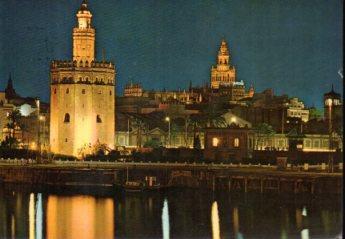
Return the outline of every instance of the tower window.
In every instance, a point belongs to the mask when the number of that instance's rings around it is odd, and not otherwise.
[[[69,88],[66,89],[66,94],[69,94]]]
[[[68,140],[69,139],[65,138],[65,142],[68,142]]]
[[[54,90],[54,94],[56,94],[56,87]]]
[[[218,147],[219,145],[219,139],[215,137],[213,138],[212,139],[212,146],[214,147]]]
[[[102,94],[102,90],[100,90],[99,89],[98,94]]]
[[[112,95],[112,91],[110,89],[109,95],[110,93],[110,97]]]
[[[102,123],[102,121],[100,115],[97,115],[96,118],[96,122],[98,123]]]
[[[86,90],[84,89],[82,89],[82,94],[85,94],[86,92]]]
[[[239,138],[235,138],[234,141],[234,147],[239,147]]]
[[[64,119],[64,123],[69,123],[70,121],[70,117],[69,113],[66,113]]]

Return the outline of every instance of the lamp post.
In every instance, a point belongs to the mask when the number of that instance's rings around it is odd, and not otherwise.
[[[329,159],[328,157],[329,172],[332,173],[333,171],[333,163],[332,144],[332,106],[333,102],[332,99],[327,99],[326,102],[325,102],[328,107],[328,113],[329,127],[328,131],[329,135]]]
[[[46,139],[45,128],[45,124],[46,120],[45,116],[41,115],[39,117],[39,122],[43,122],[43,140],[41,140],[40,141],[40,145],[42,142],[43,141],[43,147],[45,150],[46,144]],[[40,147],[40,154],[42,157],[42,147]],[[39,126],[39,129],[41,129],[41,123]],[[40,135],[41,137],[41,134]]]
[[[167,116],[165,119],[166,122],[168,122],[168,136],[169,148],[171,145],[171,124],[170,117]]]
[[[40,152],[41,155],[41,151],[40,136],[40,99],[38,98],[36,98],[35,101],[37,109],[37,147]],[[37,157],[37,161],[40,161],[40,158]]]

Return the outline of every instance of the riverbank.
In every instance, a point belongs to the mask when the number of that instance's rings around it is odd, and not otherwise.
[[[162,185],[166,187],[180,187],[207,188],[213,190],[241,191],[246,192],[256,191],[261,193],[270,192],[306,193],[315,194],[334,193],[339,195],[342,191],[342,180],[343,176],[342,172],[329,173],[322,171],[307,171],[300,167],[291,169],[279,170],[274,166],[263,165],[257,166],[250,165],[196,164],[176,163],[172,164],[164,163],[130,163],[71,162],[67,163],[41,164],[29,164],[25,165],[0,163],[0,180],[5,183],[20,183],[49,185],[72,186],[95,186],[114,187],[114,185],[123,183],[127,177],[131,180],[143,180],[148,177],[154,177]]]

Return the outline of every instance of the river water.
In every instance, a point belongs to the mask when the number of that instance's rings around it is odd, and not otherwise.
[[[330,196],[320,197],[268,194],[262,195],[255,193],[243,194],[245,193],[231,194],[204,190],[176,189],[163,192],[135,193],[125,193],[112,190],[87,189],[58,189],[36,188],[14,185],[0,185],[0,238],[45,238],[56,239],[79,238],[87,239],[98,238],[219,238],[282,238],[337,238],[342,232],[342,219],[341,196]]]

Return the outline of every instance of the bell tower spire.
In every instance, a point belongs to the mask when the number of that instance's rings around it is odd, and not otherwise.
[[[77,26],[73,30],[73,61],[77,61],[78,63],[81,61],[89,63],[95,59],[95,30],[92,26],[91,22],[92,18],[92,14],[88,8],[87,0],[83,0],[79,9],[76,15],[77,19]]]
[[[235,82],[235,78],[236,74],[235,69],[231,64],[230,66],[230,56],[228,47],[227,43],[224,38],[223,38],[221,42],[217,57],[217,62],[216,66],[212,66],[211,71],[211,88],[215,89],[219,89],[219,85],[231,85]]]
[[[218,53],[218,64],[221,65],[229,65],[229,59],[230,57],[228,47],[226,42],[225,39],[222,39],[221,45],[219,50]]]

